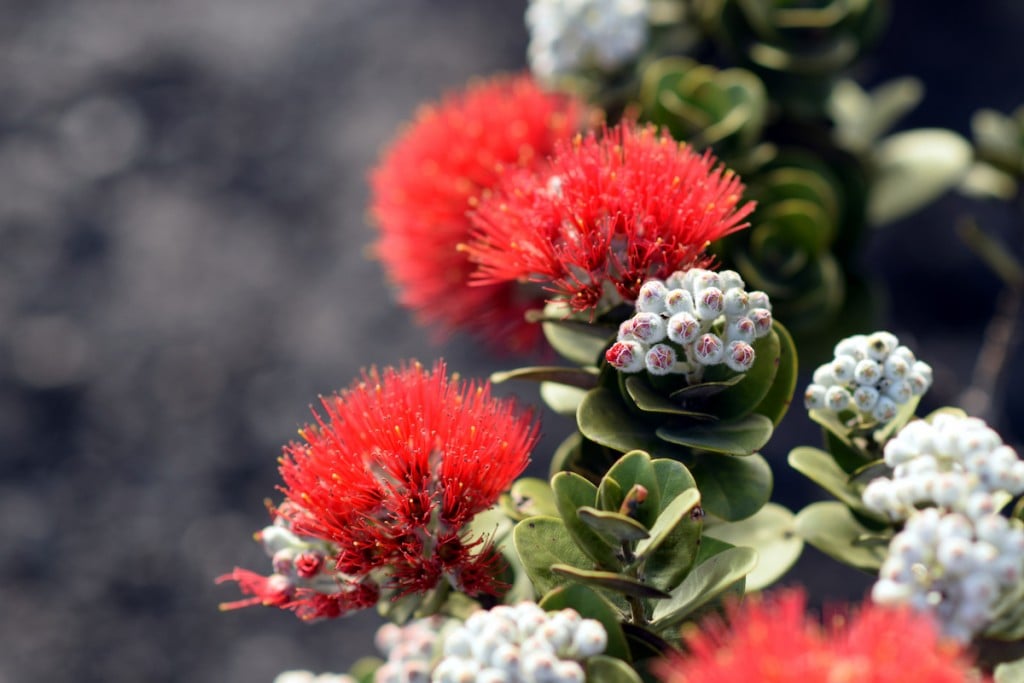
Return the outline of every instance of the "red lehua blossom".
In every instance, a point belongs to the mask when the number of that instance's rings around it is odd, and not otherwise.
[[[417,363],[399,369],[371,370],[346,390],[322,400],[325,416],[316,415],[317,424],[299,431],[305,442],[287,445],[280,467],[289,503],[279,509],[296,534],[327,540],[337,546],[336,570],[352,578],[384,574],[383,585],[402,593],[430,591],[444,577],[469,595],[496,594],[496,553],[481,539],[466,539],[464,527],[476,514],[491,506],[525,467],[538,430],[529,414],[519,415],[511,401],[491,397],[489,384],[466,383],[446,377],[444,364],[439,362],[430,372]]]
[[[683,632],[687,655],[677,655],[661,663],[657,671],[665,683],[745,683],[752,680],[761,683],[965,683],[981,679],[971,669],[959,644],[942,639],[931,618],[904,610],[868,604],[858,612],[834,612],[825,627],[807,617],[805,596],[800,590],[789,590],[767,598],[754,596],[741,605],[733,603],[727,607],[726,620],[711,617]]]
[[[599,139],[592,134],[556,144],[556,152],[546,170],[541,174],[509,173],[471,216],[475,228],[467,250],[478,265],[473,282],[484,285],[512,282],[536,282],[568,302],[576,312],[595,308],[610,285],[624,301],[635,301],[642,283],[651,278],[665,279],[675,271],[709,263],[703,253],[710,242],[747,226],[742,221],[754,208],[753,202],[739,204],[744,187],[735,174],[719,166],[711,153],[699,154],[650,126],[642,127],[625,120]]]
[[[585,108],[573,98],[545,92],[527,76],[504,76],[474,84],[462,93],[449,95],[439,105],[425,106],[385,154],[371,176],[372,198],[370,212],[381,230],[375,252],[398,291],[400,303],[414,310],[421,324],[436,324],[444,333],[462,329],[476,332],[502,349],[527,350],[539,341],[539,326],[523,322],[525,310],[537,307],[538,297],[527,295],[513,283],[500,283],[480,288],[466,286],[474,267],[459,245],[467,241],[471,229],[467,213],[478,196],[496,183],[504,167],[537,168],[552,153],[557,140],[571,137],[578,129]]]
[[[335,618],[345,613],[374,606],[379,598],[379,592],[375,584],[355,582],[342,586],[340,592],[324,593],[305,586],[296,586],[292,580],[281,574],[273,574],[266,577],[242,568],[236,568],[230,573],[217,577],[217,583],[235,581],[243,593],[252,597],[220,604],[220,610],[227,611],[255,605],[274,606],[291,610],[302,619],[308,621],[324,618]]]

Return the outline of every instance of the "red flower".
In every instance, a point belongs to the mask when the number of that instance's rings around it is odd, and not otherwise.
[[[712,617],[683,633],[688,655],[678,655],[661,663],[658,674],[667,683],[745,683],[752,680],[761,683],[964,683],[977,680],[959,646],[952,641],[942,640],[932,620],[909,610],[867,605],[858,612],[834,612],[825,627],[807,618],[805,595],[797,590],[789,590],[768,598],[754,596],[741,605],[733,604],[728,607],[726,621]]]
[[[486,285],[513,282],[536,282],[565,300],[577,311],[594,309],[611,286],[624,301],[634,301],[643,282],[652,278],[664,279],[677,270],[707,264],[702,254],[710,242],[747,226],[742,221],[753,209],[753,203],[739,204],[744,186],[731,171],[724,170],[708,152],[702,155],[649,127],[642,127],[625,120],[598,140],[593,134],[556,144],[556,153],[544,173],[509,173],[471,216],[475,230],[468,246],[471,259],[478,264],[474,283]]]
[[[243,593],[252,597],[220,604],[220,610],[225,611],[254,605],[273,606],[294,611],[302,620],[310,621],[322,618],[334,618],[350,611],[375,606],[379,597],[379,592],[375,584],[354,582],[338,586],[338,592],[327,593],[305,586],[299,586],[287,576],[277,573],[265,577],[246,569],[236,568],[230,573],[217,577],[217,583],[235,581]]]
[[[296,535],[327,540],[339,549],[335,561],[337,571],[349,577],[383,576],[383,585],[400,593],[429,591],[445,578],[467,594],[496,593],[495,569],[496,553],[481,539],[466,539],[464,527],[476,514],[491,506],[525,467],[538,432],[529,415],[517,415],[512,401],[491,398],[489,384],[464,383],[446,376],[443,362],[429,372],[418,364],[379,372],[373,368],[344,392],[322,400],[325,416],[316,415],[317,424],[299,431],[305,442],[287,445],[280,467],[288,503],[279,509]]]
[[[523,322],[524,311],[537,306],[538,298],[507,282],[480,288],[466,287],[473,266],[459,246],[469,238],[470,226],[466,213],[479,195],[496,183],[503,167],[537,168],[553,150],[554,142],[576,133],[583,114],[582,104],[566,97],[544,92],[527,76],[496,78],[469,86],[465,92],[448,96],[440,105],[423,107],[409,127],[394,142],[371,175],[371,214],[381,231],[374,250],[398,291],[399,302],[415,311],[421,324],[437,324],[445,333],[460,329],[475,331],[502,348],[525,350],[539,340],[539,327]]]

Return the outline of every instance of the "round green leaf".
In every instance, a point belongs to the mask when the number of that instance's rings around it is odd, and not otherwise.
[[[792,337],[788,330],[776,320],[772,327],[779,340],[779,362],[776,374],[767,393],[759,404],[753,410],[757,413],[768,417],[776,427],[788,411],[795,391],[798,379],[798,356],[796,346]]]
[[[575,387],[553,382],[542,382],[540,386],[540,395],[545,404],[553,411],[561,415],[575,417],[582,398],[586,394],[586,390]]]
[[[670,590],[676,587],[693,566],[700,548],[704,516],[703,512],[699,507],[700,495],[696,488],[686,490],[669,503],[650,529],[650,539],[640,541],[636,546],[636,553],[643,565],[644,576],[649,583],[665,590]]]
[[[701,449],[726,454],[743,456],[752,454],[767,444],[774,430],[774,425],[769,418],[755,413],[733,420],[708,424],[681,426],[664,426],[657,429],[656,433],[659,438],[667,442],[695,449]]]
[[[617,570],[621,568],[621,564],[614,551],[605,540],[577,516],[576,511],[581,507],[595,505],[597,496],[597,487],[581,476],[571,472],[561,472],[552,477],[552,486],[555,496],[555,501],[565,527],[576,543],[598,566],[606,569]]]
[[[654,427],[628,412],[625,406],[615,392],[607,388],[599,387],[588,392],[580,404],[577,414],[577,422],[580,433],[588,439],[596,443],[623,453],[635,450],[643,450],[655,457],[664,456],[671,457],[676,451],[656,436]]]
[[[686,490],[697,486],[687,467],[678,461],[661,458],[651,461],[658,484],[661,501],[671,501]]]
[[[648,538],[649,534],[647,528],[639,522],[625,515],[584,506],[576,510],[577,515],[582,522],[608,541],[610,545],[615,546]]]
[[[647,490],[647,497],[632,515],[636,519],[642,523],[648,528],[653,524],[661,509],[661,500],[659,490],[659,483],[655,473],[651,458],[646,452],[637,450],[626,453],[609,469],[604,478],[614,480],[624,494],[638,485]],[[619,507],[605,509],[611,511],[618,511]]]
[[[628,394],[639,409],[645,412],[660,413],[685,417],[701,420],[715,419],[716,416],[707,413],[694,411],[683,408],[680,404],[661,394],[651,387],[645,375],[640,374],[625,377],[624,386]],[[679,393],[675,392],[673,396]]]
[[[773,480],[771,469],[766,460],[759,454],[743,457],[726,457],[709,453],[697,454],[689,467],[701,494],[703,506],[707,512],[727,521],[736,521],[751,516],[767,503],[771,495]]]
[[[586,666],[586,679],[588,683],[642,683],[642,679],[630,665],[620,659],[601,655],[597,655],[587,659]]]
[[[505,371],[492,373],[489,380],[495,384],[513,380],[526,380],[538,382],[553,382],[583,389],[591,389],[597,385],[597,371],[592,368],[576,368],[557,366],[534,366]]]
[[[734,386],[709,398],[699,405],[691,406],[697,410],[710,413],[723,420],[746,415],[762,402],[771,389],[780,365],[781,342],[777,332],[773,329],[769,334],[755,341],[752,345],[755,352],[755,362],[752,368],[743,375],[743,379]]]
[[[858,521],[846,506],[839,502],[827,501],[812,504],[798,512],[796,520],[796,529],[804,540],[828,555],[850,566],[872,573],[877,573],[887,554],[887,546],[876,543],[864,543],[862,539],[870,536],[872,532]]]
[[[705,535],[741,547],[755,548],[758,555],[757,567],[746,577],[746,591],[757,591],[770,586],[783,576],[799,558],[803,548],[803,540],[795,531],[795,515],[783,506],[773,503],[768,503],[752,516],[741,521],[714,525],[705,527]]]
[[[756,550],[745,548],[730,548],[713,556],[695,567],[677,588],[672,591],[669,599],[658,602],[653,611],[651,628],[657,632],[679,625],[693,612],[719,595],[735,583],[742,580],[755,568],[757,561]]]
[[[887,521],[885,517],[867,507],[862,501],[859,491],[851,484],[849,475],[840,467],[829,453],[812,447],[799,447],[789,452],[788,461],[790,466],[810,479],[837,498],[841,502],[866,517],[876,518],[881,522]]]
[[[588,569],[593,568],[593,562],[578,548],[561,520],[553,517],[540,516],[528,518],[517,524],[512,535],[516,551],[538,595],[542,595],[556,587],[568,583],[568,579],[551,571],[554,564],[561,564]]]

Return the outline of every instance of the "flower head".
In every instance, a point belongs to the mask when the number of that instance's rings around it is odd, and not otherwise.
[[[465,287],[474,266],[457,246],[466,241],[471,228],[466,213],[480,193],[495,184],[503,167],[537,168],[553,150],[554,142],[575,133],[584,110],[580,103],[565,96],[545,92],[526,76],[500,77],[474,84],[463,92],[447,96],[440,104],[422,107],[413,121],[388,149],[370,177],[372,196],[370,212],[381,232],[374,248],[403,305],[413,309],[422,324],[436,324],[442,331],[471,330],[505,348],[527,348],[538,339],[539,326],[524,323],[523,313],[536,303],[509,282],[481,288]]]
[[[867,606],[856,612],[834,612],[824,627],[805,615],[806,601],[802,592],[792,590],[766,598],[754,596],[741,605],[731,604],[727,611],[727,624],[714,616],[683,634],[689,655],[679,655],[661,663],[660,674],[665,683],[688,683],[692,682],[737,683],[752,681],[767,683],[849,683],[864,681],[875,683],[963,683],[974,680],[960,648],[954,643],[941,640],[931,620],[906,610]]]
[[[491,397],[488,384],[465,383],[447,376],[442,362],[429,371],[417,364],[380,372],[373,368],[347,390],[322,401],[325,415],[317,415],[317,423],[299,431],[304,441],[287,445],[280,467],[289,504],[282,512],[298,535],[324,539],[337,546],[336,570],[352,577],[378,572],[386,574],[385,586],[401,593],[428,591],[444,579],[471,595],[496,592],[493,567],[496,557],[481,539],[466,539],[464,527],[476,514],[491,506],[525,467],[538,432],[529,415],[518,415],[512,402]]]
[[[732,172],[721,168],[709,153],[700,154],[653,129],[626,121],[605,132],[602,139],[592,135],[558,143],[548,168],[538,173],[507,173],[492,194],[483,200],[472,216],[474,231],[467,249],[479,268],[474,275],[475,284],[492,285],[511,282],[538,282],[577,311],[593,310],[610,289],[626,302],[636,301],[643,283],[652,278],[665,279],[675,271],[706,263],[704,251],[710,242],[746,226],[742,221],[753,209],[753,203],[740,204],[743,185]]]

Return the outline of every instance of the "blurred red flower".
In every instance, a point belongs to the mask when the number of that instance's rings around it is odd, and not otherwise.
[[[869,604],[854,612],[834,610],[826,620],[826,627],[806,616],[806,597],[800,590],[787,590],[770,597],[754,596],[728,606],[725,619],[710,617],[684,631],[684,646],[688,652],[663,661],[658,668],[659,677],[667,683],[847,683],[964,683],[981,680],[956,642],[942,639],[931,618],[905,610]]]
[[[555,141],[572,136],[579,129],[585,107],[567,96],[545,92],[527,76],[502,76],[470,85],[463,93],[451,94],[438,104],[423,107],[385,153],[370,177],[372,195],[369,212],[381,230],[374,251],[397,290],[400,303],[414,310],[421,324],[434,324],[445,334],[459,329],[474,332],[500,349],[527,351],[539,342],[540,327],[523,322],[524,312],[543,299],[527,293],[513,283],[498,283],[485,287],[466,288],[473,266],[459,246],[468,240],[470,228],[467,212],[480,193],[494,185],[505,167],[537,168],[552,153]]]
[[[753,202],[740,203],[744,186],[731,171],[723,169],[709,153],[699,154],[650,126],[642,127],[625,120],[598,139],[594,134],[557,143],[555,155],[542,173],[509,172],[471,216],[474,228],[467,250],[478,267],[473,283],[490,286],[511,282],[534,282],[567,301],[575,311],[594,309],[611,287],[624,301],[634,301],[643,282],[652,278],[664,279],[679,269],[705,264],[704,251],[710,242],[747,226],[742,220],[753,210]]]
[[[297,535],[327,540],[337,545],[336,570],[350,577],[384,574],[383,585],[401,594],[431,590],[444,578],[468,595],[496,594],[493,565],[497,557],[482,539],[467,539],[465,527],[476,514],[491,506],[526,466],[538,431],[530,415],[518,413],[512,401],[491,397],[489,383],[467,383],[448,377],[441,361],[430,372],[417,363],[399,369],[371,370],[345,391],[322,400],[325,416],[316,415],[316,424],[299,431],[305,441],[289,444],[279,464],[289,505],[278,508]]]

